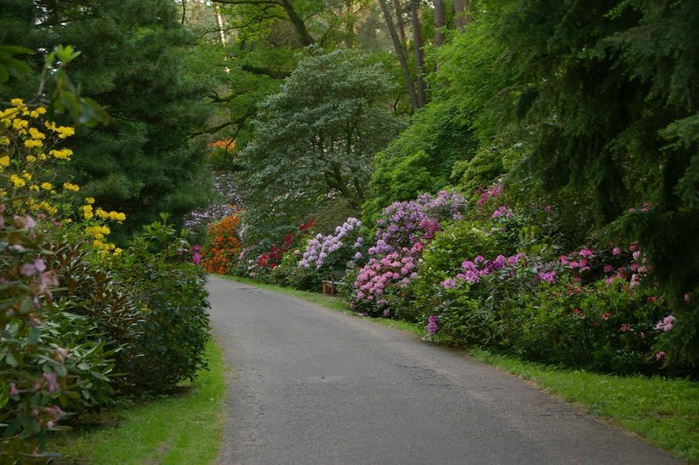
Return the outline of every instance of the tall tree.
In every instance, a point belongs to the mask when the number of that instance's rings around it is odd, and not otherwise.
[[[443,44],[445,39],[445,35],[443,29],[446,25],[446,17],[445,4],[444,0],[433,0],[434,16],[434,24],[435,32],[434,43],[435,47],[439,47]]]
[[[508,50],[505,66],[522,71],[521,85],[511,91],[521,123],[531,137],[527,140],[529,171],[538,175],[547,189],[556,192],[564,190],[593,193],[585,199],[598,208],[603,224],[618,223],[624,224],[631,238],[639,239],[654,268],[657,278],[674,302],[679,322],[673,332],[689,361],[699,363],[699,187],[699,4],[691,0],[580,1],[528,0],[514,3],[504,0],[489,1],[488,13],[497,17],[498,39]],[[639,207],[650,202],[651,207],[629,214],[627,209]]]
[[[413,45],[415,53],[415,57],[417,100],[418,108],[422,108],[427,103],[426,90],[426,84],[424,79],[425,73],[425,68],[423,47],[422,30],[420,15],[420,0],[410,0],[411,19],[413,32]]]
[[[402,72],[404,83],[410,99],[411,109],[414,110],[419,107],[418,99],[414,82],[412,77],[404,43],[399,36],[397,27],[390,9],[387,0],[379,0],[386,24],[392,40],[396,54],[398,58]]]
[[[184,58],[196,43],[182,26],[180,12],[174,2],[167,0],[102,0],[69,2],[14,0],[0,4],[0,19],[8,26],[0,39],[5,43],[21,44],[37,51],[36,65],[39,69],[42,51],[60,43],[71,44],[83,54],[71,64],[73,80],[80,83],[82,92],[107,107],[113,121],[106,127],[80,128],[73,141],[75,175],[85,195],[97,197],[103,207],[126,211],[131,228],[152,221],[162,211],[183,214],[205,199],[204,164],[206,150],[190,138],[207,119],[208,110],[203,104],[205,75],[188,71]],[[8,83],[4,93],[25,96],[29,90],[23,79]]]
[[[463,29],[469,22],[469,0],[454,0],[455,25],[457,29]]]
[[[339,50],[326,55],[314,55],[302,60],[277,94],[270,97],[262,104],[254,139],[241,154],[246,168],[244,175],[246,215],[246,223],[250,228],[245,240],[255,242],[287,225],[294,225],[320,210],[333,198],[341,197],[357,212],[365,198],[371,160],[374,154],[385,146],[399,129],[401,123],[389,112],[386,97],[390,92],[390,80],[378,65],[371,64],[364,56],[352,51]]]

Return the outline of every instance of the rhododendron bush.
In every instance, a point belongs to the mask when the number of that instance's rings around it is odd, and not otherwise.
[[[354,289],[351,299],[352,306],[372,315],[392,316],[392,307],[402,306],[407,297],[404,291],[412,279],[418,276],[418,265],[424,246],[432,240],[437,232],[445,225],[461,218],[467,206],[466,200],[459,194],[442,191],[435,196],[424,194],[412,201],[395,203],[386,208],[378,220],[373,244],[368,247],[369,262],[354,275]]]
[[[189,248],[186,237],[158,223],[151,224],[124,251],[109,240],[110,224],[126,221],[124,213],[101,209],[91,197],[80,198],[80,187],[64,175],[64,165],[70,162],[73,152],[63,145],[75,131],[45,119],[45,108],[15,99],[0,114],[0,341],[0,463],[15,463],[44,454],[46,433],[59,430],[70,416],[111,403],[117,395],[146,390],[163,391],[185,378],[193,379],[206,362],[201,357],[208,334],[208,320],[202,270],[183,259]]]

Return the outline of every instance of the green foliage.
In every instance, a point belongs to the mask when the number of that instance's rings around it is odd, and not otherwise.
[[[696,238],[699,233],[697,112],[699,95],[692,84],[699,72],[699,16],[695,1],[655,2],[648,0],[610,2],[529,0],[516,3],[504,0],[487,1],[464,33],[453,34],[450,42],[435,51],[439,70],[431,76],[433,99],[412,125],[377,158],[372,183],[376,195],[365,206],[365,223],[371,220],[385,205],[427,185],[427,172],[439,179],[434,167],[453,166],[450,182],[459,190],[476,199],[495,177],[503,177],[518,208],[532,204],[553,206],[553,213],[544,224],[535,222],[532,215],[506,221],[510,243],[530,253],[558,247],[569,248],[593,236],[617,237],[622,230],[628,243],[639,240],[675,313],[683,317],[671,335],[686,362],[696,361],[699,353],[699,302],[695,297],[699,284],[699,254]],[[452,121],[463,139],[461,156],[442,164],[444,150],[432,152],[432,147],[447,147],[453,131],[439,132]],[[631,206],[638,210],[644,203],[643,212],[623,215]],[[613,228],[600,235],[600,227],[611,224]]]
[[[370,184],[373,197],[364,205],[363,212],[366,220],[375,219],[385,207],[396,201],[407,201],[424,192],[435,193],[448,184],[452,167],[457,160],[467,160],[473,157],[478,144],[470,128],[469,119],[465,116],[466,112],[447,100],[433,103],[415,115],[409,127],[393,140],[386,149],[376,155],[374,161],[375,169],[372,174]]]
[[[492,256],[500,250],[505,250],[502,232],[495,228],[486,228],[482,223],[466,220],[451,224],[444,230],[437,233],[432,241],[425,247],[418,273],[418,277],[409,284],[414,293],[413,311],[412,320],[416,321],[425,320],[430,310],[439,306],[443,296],[439,288],[439,283],[455,275],[460,271],[462,262],[466,259],[481,255]]]
[[[48,267],[45,259],[51,254],[40,246],[44,238],[35,231],[36,222],[28,216],[5,217],[1,204],[0,215],[0,268],[3,278],[0,288],[0,416],[0,463],[12,464],[44,448],[47,431],[60,429],[58,423],[66,417],[66,412],[76,413],[109,402],[112,391],[109,377],[114,364],[110,358],[114,352],[105,348],[104,342],[89,338],[95,326],[85,318],[70,313],[70,305],[54,301],[52,291],[58,284],[54,270]]]
[[[122,290],[103,260],[96,261],[93,253],[80,242],[54,242],[44,246],[51,252],[47,259],[48,266],[55,270],[61,287],[54,292],[54,296],[75,315],[85,318],[91,325],[89,333],[84,333],[83,338],[100,341],[113,353],[115,375],[111,379],[116,390],[125,390],[136,382],[134,368],[135,359],[141,356],[136,349],[139,339],[143,336],[140,329],[147,317],[134,304],[130,296]]]
[[[280,236],[286,233],[289,225],[300,224],[314,212],[320,210],[332,197],[343,197],[356,211],[364,200],[369,174],[369,163],[374,154],[385,146],[399,126],[399,122],[386,108],[385,98],[391,86],[381,68],[370,63],[364,56],[346,49],[318,56],[318,48],[309,49],[310,56],[302,60],[278,93],[268,98],[262,105],[254,140],[240,153],[245,165],[244,177],[245,205],[244,219],[249,229],[246,233],[245,243],[256,243],[272,234]]]
[[[108,126],[78,129],[71,147],[76,154],[71,169],[85,196],[94,196],[105,209],[126,212],[131,222],[114,231],[123,244],[129,231],[156,219],[159,211],[171,211],[176,218],[205,201],[208,195],[205,158],[206,150],[192,136],[203,129],[208,118],[208,110],[202,99],[206,90],[203,70],[194,73],[187,68],[187,56],[193,51],[194,39],[181,25],[176,3],[165,0],[131,0],[120,2],[102,0],[81,4],[58,5],[54,2],[14,0],[0,4],[0,21],[8,26],[0,44],[22,45],[33,50],[52,50],[57,44],[71,44],[72,48],[57,49],[56,59],[74,58],[79,51],[81,58],[70,62],[71,80],[80,84],[80,89],[61,77],[62,64],[54,64],[50,75],[56,78],[44,91],[49,92],[54,109],[80,121],[99,116],[91,104],[92,98],[108,109],[112,119]],[[0,91],[1,96],[21,97],[28,101],[34,97],[44,64],[34,57],[34,72],[8,81]]]
[[[31,53],[32,51],[24,47],[21,47],[9,45],[0,46],[0,83],[1,85],[9,80],[11,71],[20,72],[29,72],[29,67],[27,63],[17,58],[17,56],[24,55]]]
[[[187,261],[183,261],[190,249],[189,244],[167,221],[167,215],[163,215],[163,221],[149,224],[141,234],[134,237],[129,248],[114,263],[116,275],[135,303],[145,316],[138,328],[140,334],[136,346],[137,357],[132,360],[133,372],[132,379],[136,387],[159,391],[171,389],[178,381],[195,379],[199,370],[205,368],[204,350],[209,337],[209,326],[207,293],[204,287],[205,275],[201,268]]]
[[[323,273],[319,271],[314,267],[299,267],[299,262],[302,257],[301,251],[295,251],[284,255],[280,264],[270,272],[269,283],[287,286],[304,291],[321,292],[322,288],[322,282],[325,277]]]
[[[609,285],[602,280],[589,288],[577,288],[572,294],[568,291],[575,286],[557,286],[539,292],[531,301],[512,310],[520,324],[521,332],[518,339],[512,344],[515,351],[525,358],[549,364],[580,368],[592,371],[622,374],[644,373],[653,374],[661,364],[654,359],[655,354],[652,350],[659,332],[654,328],[657,322],[663,318],[664,302],[656,298],[653,289],[643,289],[631,292],[620,282]]]

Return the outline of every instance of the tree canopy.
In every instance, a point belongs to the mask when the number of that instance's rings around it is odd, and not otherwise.
[[[392,115],[386,97],[390,92],[390,84],[380,64],[371,63],[365,56],[352,51],[340,50],[327,54],[311,49],[309,54],[286,80],[278,93],[269,97],[262,105],[253,140],[240,154],[245,165],[246,209],[252,212],[247,218],[264,230],[269,230],[270,223],[294,224],[294,220],[299,222],[333,198],[342,197],[356,212],[365,200],[371,161],[375,153],[385,146],[400,128],[400,121]]]

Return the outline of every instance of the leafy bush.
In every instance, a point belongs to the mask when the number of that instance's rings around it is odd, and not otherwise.
[[[525,358],[545,363],[589,370],[625,374],[635,373],[656,374],[666,367],[665,353],[659,349],[658,337],[672,328],[676,317],[667,315],[667,303],[648,277],[648,266],[639,250],[632,244],[630,253],[623,254],[622,250],[615,246],[611,256],[618,256],[616,265],[588,247],[582,248],[553,262],[520,254],[507,258],[501,255],[491,260],[478,256],[463,262],[461,272],[441,283],[437,296],[440,302],[434,310],[440,327],[436,339],[459,345],[473,345],[517,354]]]
[[[135,349],[138,356],[132,359],[132,378],[136,387],[157,391],[167,390],[179,381],[195,379],[197,371],[207,366],[204,356],[205,345],[209,338],[209,325],[207,293],[204,287],[205,275],[201,267],[183,259],[191,248],[184,238],[186,231],[179,235],[175,229],[166,223],[167,216],[163,214],[163,222],[155,222],[145,227],[143,232],[134,238],[129,248],[114,263],[116,275],[144,316],[138,327],[139,335]]]
[[[237,214],[233,214],[213,223],[208,226],[206,240],[201,263],[204,269],[209,273],[228,274],[237,260],[240,246],[238,235],[239,218]]]
[[[48,266],[56,272],[61,287],[54,291],[55,298],[70,309],[72,314],[84,317],[91,325],[90,332],[83,337],[103,342],[106,349],[113,353],[115,369],[112,378],[115,387],[118,391],[135,383],[133,365],[135,360],[139,355],[136,351],[137,341],[142,337],[140,329],[147,317],[134,304],[108,270],[108,263],[103,260],[95,261],[92,252],[81,243],[63,242],[49,243],[44,247],[51,252],[47,257]]]
[[[55,271],[48,267],[45,259],[50,253],[39,246],[45,238],[35,232],[36,222],[29,216],[4,217],[4,205],[0,205],[0,266],[3,278],[0,284],[0,415],[0,463],[12,463],[32,455],[42,455],[47,431],[59,429],[57,424],[66,417],[66,412],[79,412],[91,407],[108,402],[112,391],[108,376],[112,370],[111,351],[105,349],[103,341],[89,339],[94,326],[86,319],[71,313],[69,305],[54,302],[52,292],[58,284]]]

